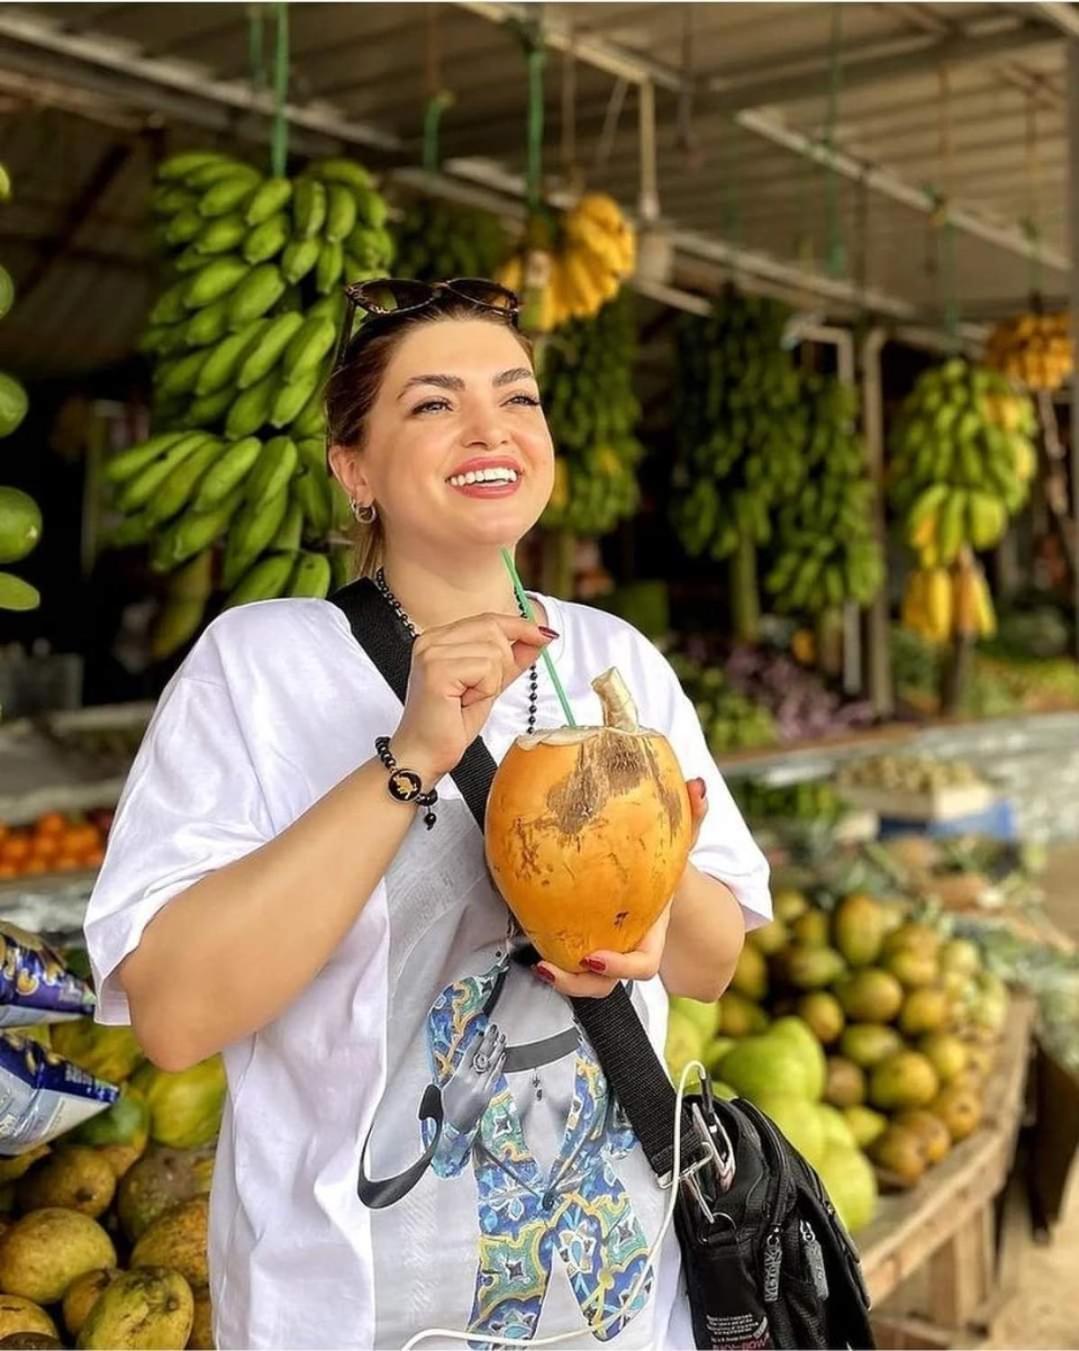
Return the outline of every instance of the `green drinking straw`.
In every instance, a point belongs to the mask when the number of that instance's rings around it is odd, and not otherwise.
[[[504,547],[501,551],[502,557],[510,577],[519,605],[526,619],[535,623],[535,614],[533,608],[525,592],[512,557],[508,549]],[[549,676],[561,703],[568,727],[577,726],[564,690],[546,646],[541,653]]]

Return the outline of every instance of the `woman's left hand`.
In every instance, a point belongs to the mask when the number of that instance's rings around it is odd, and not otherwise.
[[[541,961],[533,969],[537,977],[567,997],[605,998],[622,980],[645,981],[657,975],[661,965],[674,897],[636,949],[627,953],[600,950],[584,959],[585,973],[566,972],[546,961]],[[698,778],[686,782],[692,816],[691,850],[696,844],[702,823],[708,811],[705,780]]]

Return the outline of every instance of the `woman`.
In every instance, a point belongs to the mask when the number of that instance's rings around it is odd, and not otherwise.
[[[369,311],[388,299],[397,311],[371,318],[343,348],[327,392],[331,464],[361,523],[359,553],[413,642],[408,695],[403,710],[332,603],[286,599],[229,610],[209,627],[163,695],[126,787],[86,924],[103,1022],[131,1022],[148,1055],[165,1070],[180,1070],[221,1050],[230,1082],[211,1199],[210,1266],[219,1347],[392,1347],[433,1326],[516,1341],[568,1332],[576,1345],[692,1345],[673,1234],[641,1281],[666,1203],[564,996],[603,996],[625,979],[657,1049],[664,1045],[667,992],[714,1000],[728,984],[747,927],[770,916],[766,867],[715,768],[692,708],[658,650],[622,621],[583,607],[534,596],[538,625],[521,618],[499,551],[534,527],[552,490],[553,451],[514,297],[484,282],[437,287],[361,284],[349,296]],[[481,837],[449,774],[478,733],[498,760],[519,733],[564,720],[538,656],[547,649],[580,723],[600,720],[591,678],[615,664],[638,700],[643,723],[667,734],[688,776],[698,838],[672,903],[635,953],[593,953],[578,973],[522,960],[523,941],[486,873]],[[392,763],[414,772],[438,802],[406,805],[389,793]],[[439,1127],[423,1109],[433,1094],[442,1104]]]

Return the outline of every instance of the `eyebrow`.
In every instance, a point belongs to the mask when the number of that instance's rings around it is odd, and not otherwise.
[[[465,387],[465,382],[461,377],[447,374],[424,374],[411,377],[405,384],[398,396],[399,401],[414,387],[422,385],[431,385],[451,391],[462,391]],[[530,368],[519,367],[502,371],[494,377],[492,384],[496,389],[524,380],[535,381],[535,374]]]

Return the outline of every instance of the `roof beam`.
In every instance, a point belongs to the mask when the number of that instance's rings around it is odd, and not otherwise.
[[[1041,0],[1030,7],[1036,10],[1049,22],[1066,35],[1074,39],[1079,37],[1079,9],[1073,3],[1063,3],[1058,0]]]
[[[938,202],[934,195],[882,167],[864,161],[784,125],[779,119],[744,103],[745,88],[736,101],[734,119],[739,126],[806,159],[825,166],[875,192],[925,214],[936,212]],[[579,34],[553,21],[544,25],[544,40],[559,50],[572,50],[576,57],[638,84],[646,79],[661,87],[678,92],[684,85],[680,74],[654,61],[593,36]],[[1044,31],[1028,26],[976,37],[938,39],[926,33],[926,45],[914,55],[885,58],[894,65],[889,74],[895,76],[894,62],[901,59],[908,71],[944,59],[942,53],[951,52],[947,59],[953,62],[964,49],[978,52],[978,59],[989,59],[1003,50],[1015,54],[1017,41],[1022,45],[1046,40]],[[1036,254],[1044,265],[1059,270],[1068,271],[1071,263],[1061,252],[1040,246],[1018,227],[994,222],[971,208],[952,203],[948,217],[957,229],[1028,259]],[[458,4],[495,22],[521,21],[527,18],[527,7],[504,0],[457,0]],[[763,85],[749,94],[759,102],[776,98],[775,85],[766,94]],[[813,76],[813,92],[820,93],[820,77]],[[846,88],[852,71],[844,67],[843,80]],[[723,77],[713,77],[710,86],[723,85]],[[1052,6],[1074,13],[1071,6]],[[871,79],[883,78],[876,68]]]
[[[146,56],[137,45],[117,39],[65,31],[57,22],[42,16],[42,11],[16,11],[9,8],[0,11],[0,38],[86,65],[93,70],[176,94],[191,102],[216,104],[235,114],[254,114],[270,117],[274,112],[272,94],[255,91],[247,80],[217,80],[208,68],[188,62]],[[329,102],[316,101],[306,104],[287,103],[285,113],[290,125],[332,137],[341,142],[392,153],[403,149],[398,137],[368,123],[351,119]]]
[[[911,35],[902,41],[902,50],[876,55],[869,49],[860,54],[857,48],[840,57],[842,91],[888,80],[935,72],[937,65],[955,66],[993,61],[1002,57],[1013,57],[1030,48],[1054,42],[1054,34],[1043,25],[1018,23],[1013,27],[980,35],[954,34],[943,36],[927,33]],[[732,82],[730,76],[713,76],[705,81],[712,95],[708,100],[708,109],[730,111],[795,102],[809,98],[824,97],[829,53],[820,53],[819,69],[777,80],[766,77],[744,83]]]

